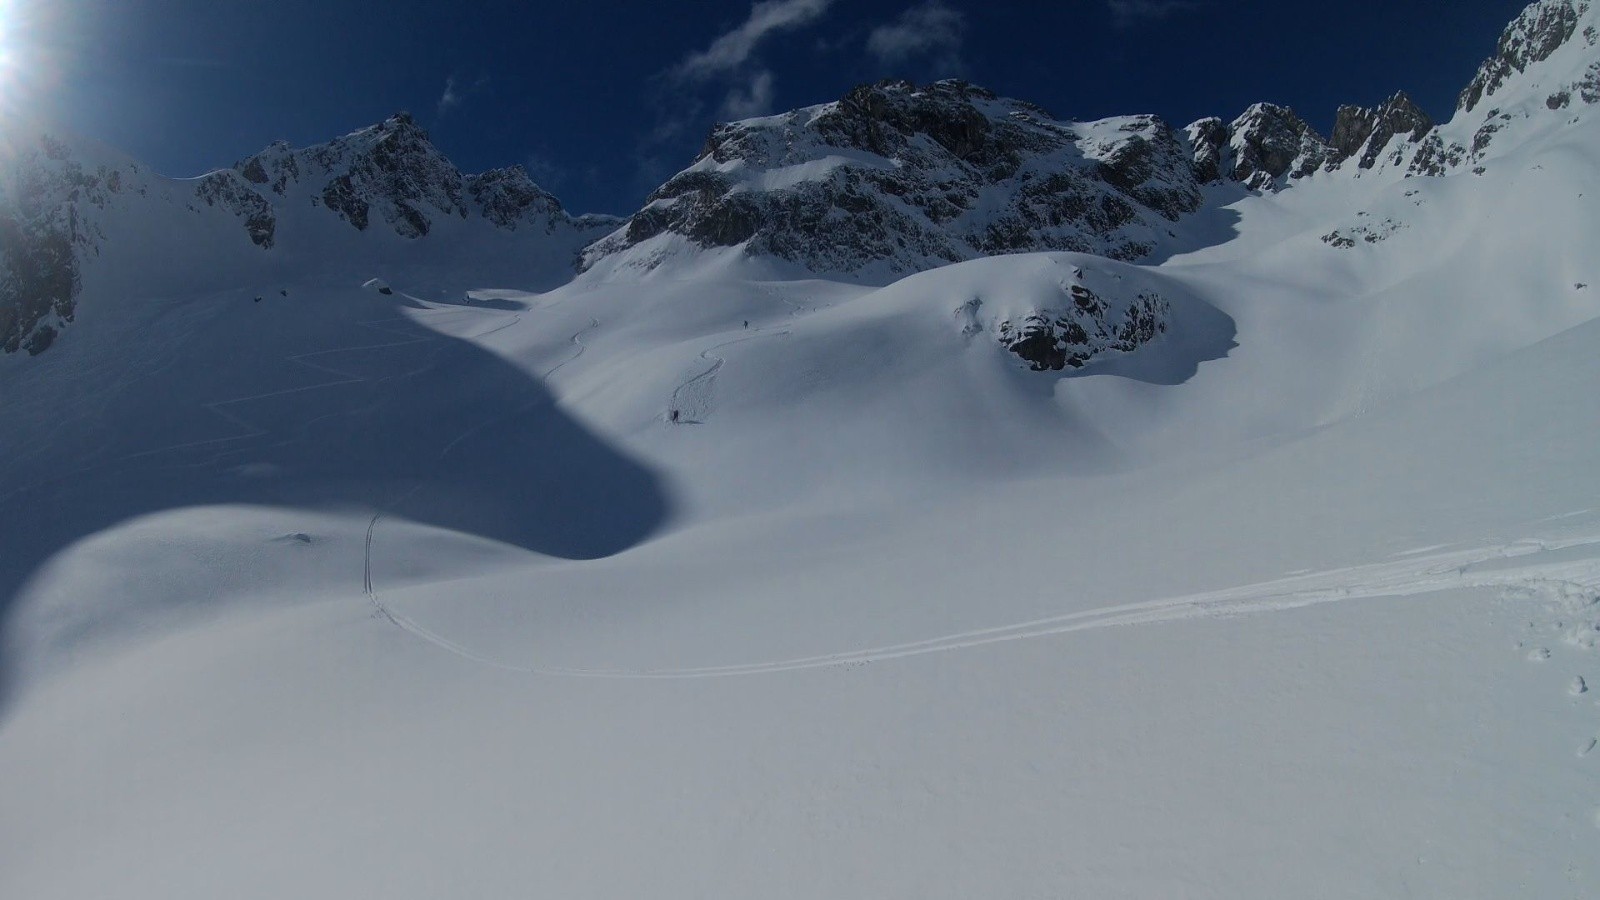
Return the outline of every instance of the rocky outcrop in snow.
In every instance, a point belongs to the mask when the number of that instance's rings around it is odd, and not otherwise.
[[[1348,105],[1339,107],[1331,140],[1335,162],[1355,158],[1360,169],[1373,168],[1379,156],[1397,135],[1403,135],[1407,141],[1413,143],[1421,141],[1434,125],[1434,121],[1403,92],[1397,92],[1376,109]]]
[[[1158,293],[1139,293],[1126,303],[1112,304],[1083,285],[1074,283],[1067,286],[1061,303],[1049,308],[1038,309],[1017,319],[1002,320],[997,327],[999,342],[1036,371],[1058,371],[1068,368],[1081,368],[1095,357],[1109,351],[1131,352],[1166,331],[1170,307]]]

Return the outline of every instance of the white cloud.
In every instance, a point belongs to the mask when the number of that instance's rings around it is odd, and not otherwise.
[[[443,91],[436,104],[436,116],[442,116],[461,105],[470,96],[486,88],[491,80],[486,74],[469,83],[463,83],[461,79],[453,75],[447,77]]]
[[[1199,0],[1106,0],[1113,19],[1113,25],[1118,28],[1129,28],[1164,19],[1172,15],[1197,9],[1203,5]]]
[[[689,55],[671,70],[675,77],[690,80],[703,80],[719,73],[734,71],[744,66],[762,41],[772,34],[806,25],[823,15],[834,0],[763,0],[752,5],[750,16],[744,23],[715,39],[705,50]]]
[[[953,70],[962,68],[960,57],[966,23],[964,15],[940,0],[928,0],[921,5],[905,10],[895,22],[876,27],[867,37],[867,49],[884,65],[901,64],[913,58],[928,58],[942,68]]]
[[[772,112],[773,90],[773,72],[763,69],[752,74],[747,84],[731,88],[724,99],[721,109],[721,117],[730,120],[737,120],[766,115]]]
[[[438,115],[442,115],[448,111],[460,105],[462,101],[462,95],[459,89],[455,78],[451,76],[446,79],[445,88],[436,105],[436,111]]]
[[[723,119],[742,119],[771,113],[774,96],[774,75],[758,58],[759,47],[773,35],[807,26],[825,14],[835,0],[760,0],[752,4],[749,16],[744,22],[717,37],[703,50],[690,54],[662,74],[670,82],[679,85],[720,85],[726,90],[717,113]],[[676,115],[665,115],[647,144],[658,144],[674,138],[699,118],[704,108],[699,100],[689,99]]]

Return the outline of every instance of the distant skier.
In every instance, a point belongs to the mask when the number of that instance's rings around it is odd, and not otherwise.
[[[680,411],[675,408],[670,411],[670,421],[677,424],[680,420]]]
[[[743,323],[743,327],[748,330],[749,324],[748,320],[744,320]]]

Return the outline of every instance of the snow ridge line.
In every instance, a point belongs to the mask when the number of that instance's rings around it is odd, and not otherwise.
[[[439,648],[470,661],[506,671],[545,676],[626,680],[713,678],[775,673],[889,660],[1116,626],[1151,624],[1199,618],[1222,618],[1293,609],[1329,602],[1424,595],[1449,590],[1484,588],[1527,589],[1546,587],[1586,605],[1600,602],[1600,536],[1555,542],[1520,541],[1505,545],[1407,558],[1401,561],[1342,568],[1207,592],[1085,610],[1011,625],[968,631],[923,640],[836,653],[749,664],[665,669],[600,669],[524,666],[486,657],[383,605],[372,584],[370,550],[378,516],[374,516],[367,533],[366,594],[378,613],[398,627]],[[1591,548],[1594,554],[1580,559],[1497,567],[1490,564],[1572,548]]]

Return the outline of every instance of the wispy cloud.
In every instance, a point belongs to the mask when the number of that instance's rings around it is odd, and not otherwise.
[[[950,75],[964,68],[961,55],[966,25],[965,15],[941,0],[928,0],[920,5],[905,10],[895,21],[873,29],[867,37],[867,49],[883,65],[902,65],[913,59],[926,59]]]
[[[674,76],[686,80],[703,80],[721,73],[737,70],[747,64],[763,40],[776,33],[805,26],[825,14],[834,0],[764,0],[753,4],[749,16],[744,23],[717,37],[706,49],[689,55],[671,70]]]
[[[750,118],[771,112],[775,79],[771,70],[760,64],[758,53],[760,46],[773,35],[809,25],[827,12],[834,0],[762,0],[752,4],[749,16],[743,23],[718,36],[703,50],[690,54],[664,73],[668,80],[680,84],[724,84],[725,93],[719,108],[719,115],[728,119]],[[671,123],[663,123],[669,131]]]
[[[441,117],[462,105],[468,97],[481,91],[489,85],[490,79],[486,73],[469,82],[455,75],[448,76],[442,93],[436,103],[436,116]]]
[[[721,109],[721,116],[726,119],[735,120],[750,118],[770,113],[772,109],[774,76],[770,70],[762,69],[750,74],[747,84],[740,86],[735,86],[725,95]]]
[[[828,12],[836,0],[760,0],[752,3],[747,19],[714,38],[705,48],[689,54],[656,75],[651,88],[658,94],[658,117],[655,126],[640,143],[637,153],[637,180],[642,189],[651,189],[682,165],[683,146],[694,132],[705,128],[713,115],[722,120],[735,120],[771,114],[775,97],[776,76],[761,58],[762,47],[778,34],[796,31],[814,23]]]
[[[1131,28],[1165,19],[1176,14],[1193,11],[1204,6],[1202,0],[1107,0],[1108,9],[1111,13],[1114,27],[1121,29]]]

